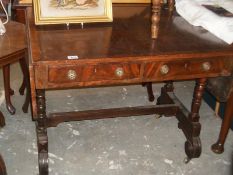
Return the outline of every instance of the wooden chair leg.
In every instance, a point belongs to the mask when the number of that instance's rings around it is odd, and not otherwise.
[[[11,95],[10,80],[10,66],[9,64],[4,66],[3,67],[3,75],[4,81],[5,97],[7,110],[11,113],[9,114],[15,114],[16,109],[14,107],[11,102],[10,95]]]
[[[224,146],[225,142],[230,126],[233,119],[233,91],[232,91],[227,101],[225,111],[224,118],[222,122],[221,129],[219,135],[219,137],[216,143],[212,145],[212,147],[211,148],[214,153],[221,154],[223,151],[224,153]]]
[[[1,155],[0,156],[0,175],[7,175],[6,171],[6,167],[3,159]]]
[[[27,68],[27,64],[25,58],[23,58],[19,60],[20,65],[23,73],[23,82],[19,90],[20,94],[23,95],[24,93],[25,87],[26,89],[26,94],[25,101],[22,108],[23,112],[26,113],[28,112],[28,110],[30,102],[30,90],[29,77],[29,73]]]
[[[151,102],[153,102],[155,98],[153,92],[152,86],[152,82],[148,82],[146,83],[142,83],[142,86],[146,86],[148,95],[148,100]]]

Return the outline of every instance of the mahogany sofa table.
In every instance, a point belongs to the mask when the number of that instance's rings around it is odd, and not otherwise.
[[[201,142],[199,137],[201,129],[201,125],[199,122],[199,110],[207,77],[229,76],[232,70],[233,54],[233,45],[228,45],[221,41],[211,34],[200,28],[196,28],[191,26],[175,13],[171,16],[168,11],[163,11],[161,15],[159,34],[156,40],[151,39],[150,13],[151,9],[150,5],[113,5],[114,23],[85,24],[83,29],[79,24],[61,25],[35,26],[32,8],[27,8],[26,18],[27,22],[29,46],[29,65],[32,101],[33,117],[36,122],[36,127],[38,142],[38,149],[39,167],[40,175],[48,175],[48,143],[47,128],[56,126],[60,123],[68,121],[90,120],[104,118],[123,117],[141,115],[158,114],[168,116],[175,116],[179,122],[178,127],[183,131],[186,138],[185,149],[188,159],[199,157],[201,153]],[[75,112],[67,112],[46,114],[45,91],[49,89],[80,88],[100,86],[109,86],[131,84],[142,84],[147,85],[150,98],[153,101],[151,90],[151,83],[166,82],[157,101],[157,105],[119,108],[94,110]],[[190,113],[176,97],[173,92],[173,86],[172,82],[178,80],[196,80],[196,84],[195,88]]]

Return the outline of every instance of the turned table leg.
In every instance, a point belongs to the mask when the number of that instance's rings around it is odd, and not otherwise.
[[[13,94],[13,90],[10,87],[10,65],[8,64],[6,65],[4,65],[3,68],[3,73],[4,83],[5,97],[7,110],[11,113],[9,114],[15,114],[16,109],[14,107],[11,102],[10,94],[11,95]]]
[[[42,175],[48,175],[48,140],[46,123],[47,115],[46,117],[46,112],[45,95],[45,91],[43,90],[37,90],[37,106],[38,112],[37,110],[38,118],[36,122],[37,141],[38,149],[38,156],[39,170],[39,174]]]
[[[178,126],[183,132],[187,140],[185,143],[185,150],[187,157],[187,158],[184,163],[188,163],[192,158],[196,158],[200,156],[201,152],[201,144],[200,137],[199,139],[201,129],[201,125],[199,122],[199,111],[201,104],[202,97],[204,92],[206,82],[206,78],[201,78],[203,79],[198,79],[195,86],[193,98],[191,107],[191,111],[189,112],[175,96],[173,90],[174,92],[174,87],[172,81],[167,82],[161,90],[161,94],[157,100],[157,105],[171,104],[175,104],[179,106],[180,106],[179,109],[176,114],[176,118],[179,120]]]
[[[206,78],[202,78],[197,80],[195,88],[191,107],[191,111],[188,117],[188,119],[191,123],[192,127],[191,126],[189,133],[186,135],[188,135],[188,139],[185,143],[185,151],[187,156],[187,162],[192,158],[196,158],[200,156],[201,154],[201,144],[200,137],[201,125],[199,122],[199,118],[200,118],[199,114],[199,110],[201,105],[202,98],[204,91],[206,83]]]
[[[212,145],[211,149],[212,149],[213,152],[220,154],[223,152],[224,152],[224,145],[229,129],[233,119],[233,91],[231,91],[229,98],[227,100],[225,111],[224,118],[222,122],[221,129],[219,135],[219,137],[216,143]]]

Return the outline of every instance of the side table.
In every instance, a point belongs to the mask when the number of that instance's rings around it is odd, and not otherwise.
[[[10,95],[13,95],[14,91],[10,88],[10,64],[19,61],[23,74],[23,82],[19,90],[20,94],[23,95],[25,87],[27,86],[29,81],[28,80],[29,74],[28,76],[27,64],[25,59],[27,56],[27,50],[25,38],[26,34],[25,33],[25,26],[22,24],[16,22],[10,21],[6,26],[7,33],[2,36],[0,36],[0,66],[3,67],[4,83],[5,95],[7,108],[10,113],[13,114],[15,113],[15,109],[12,104],[10,99]],[[26,98],[22,108],[24,112],[27,112],[29,104],[30,98],[29,88],[27,88]]]
[[[11,103],[10,96],[11,95],[12,95],[14,91],[10,88],[9,70],[10,64],[19,61],[20,65],[21,66],[24,78],[23,79],[23,83],[20,89],[20,94],[23,94],[25,88],[27,85],[27,89],[26,98],[22,108],[24,112],[27,112],[30,100],[29,83],[29,78],[28,80],[29,75],[28,73],[26,61],[25,59],[27,55],[27,50],[25,38],[26,34],[25,31],[25,27],[23,24],[16,22],[10,21],[10,22],[6,24],[6,32],[4,35],[0,36],[0,66],[3,67],[4,83],[5,95],[7,108],[10,113],[14,113],[15,109]],[[6,175],[6,169],[5,164],[0,154],[0,174],[2,175]],[[2,128],[5,124],[5,120],[3,115],[1,111],[0,112],[0,125]]]

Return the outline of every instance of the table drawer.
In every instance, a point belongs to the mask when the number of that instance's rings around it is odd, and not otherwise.
[[[106,64],[102,64],[92,65],[85,66],[87,65],[78,65],[56,66],[49,66],[48,71],[49,76],[48,81],[54,83],[62,83],[77,82],[95,81],[116,80],[125,80],[130,79],[139,78],[140,74],[140,65],[136,63],[124,64],[116,63],[108,64],[110,63]]]
[[[182,79],[187,79],[196,77],[206,76],[206,77],[210,76],[214,74],[219,74],[222,70],[223,66],[220,61],[220,60],[195,60],[191,61],[184,61],[164,62],[154,62],[148,63],[145,65],[145,69],[144,76],[146,79],[167,80],[171,79],[175,80]]]

